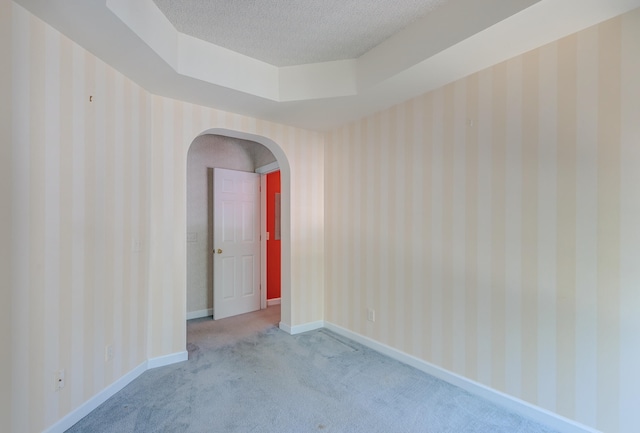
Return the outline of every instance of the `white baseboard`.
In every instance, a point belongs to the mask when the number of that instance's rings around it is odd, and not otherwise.
[[[213,315],[213,309],[204,309],[206,310],[201,310],[189,312],[187,312],[187,317],[186,315],[187,320],[189,320],[206,317],[212,317]]]
[[[147,370],[183,361],[188,359],[188,352],[185,351],[160,357],[155,358],[145,361],[101,391],[90,399],[68,414],[53,425],[42,432],[44,433],[63,433],[102,404],[108,399],[117,393]]]
[[[321,321],[312,322],[300,325],[293,326],[291,329],[291,334],[293,335],[310,331],[322,328],[325,326],[325,322],[321,320]]]
[[[267,306],[281,305],[281,298],[274,298],[272,299],[268,299],[267,302]]]
[[[149,359],[147,362],[149,364],[147,369],[151,369],[165,366],[181,362],[188,360],[188,351],[184,351]]]
[[[369,338],[328,322],[319,321],[293,326],[280,322],[279,328],[292,335],[319,329],[323,327],[392,358],[418,369],[490,401],[507,409],[555,429],[567,433],[600,433],[599,431],[583,425],[554,413],[498,391],[429,363],[425,361]],[[42,433],[62,433],[71,427],[147,370],[188,360],[188,352],[184,351],[147,360],[130,371],[47,429]]]
[[[502,407],[542,424],[566,433],[601,433],[596,430],[554,413],[498,391],[449,371],[362,335],[325,321],[325,328],[399,361],[438,378],[492,402]]]
[[[312,322],[304,324],[299,325],[291,326],[282,322],[279,323],[279,328],[289,334],[293,335],[314,330],[322,328],[326,325],[324,321],[315,321],[317,322]]]

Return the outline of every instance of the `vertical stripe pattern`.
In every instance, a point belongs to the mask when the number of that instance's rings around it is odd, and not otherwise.
[[[12,431],[37,432],[46,429],[148,359],[186,350],[186,165],[188,148],[199,134],[219,127],[264,137],[275,142],[287,160],[280,163],[291,168],[283,185],[283,208],[292,210],[283,217],[283,227],[289,227],[291,264],[283,278],[290,287],[289,305],[283,305],[283,321],[291,326],[321,320],[324,313],[324,134],[274,124],[160,97],[155,97],[13,2],[11,6],[12,124],[12,244],[14,265],[12,309],[15,313],[12,357],[14,385],[11,391],[14,408]],[[54,391],[54,374],[65,369],[65,389]]]
[[[140,115],[123,102],[138,87],[17,5],[13,4],[13,105],[15,120],[12,140],[14,169],[12,206],[15,262],[13,311],[18,312],[14,321],[13,371],[14,383],[13,397],[14,413],[12,431],[41,431],[140,364],[147,356],[146,349],[122,347],[122,342],[132,338],[144,341],[145,327],[130,324],[127,305],[142,298],[146,304],[146,285],[124,279],[124,264],[133,261],[126,234],[145,237],[148,221],[139,220],[126,227],[124,214],[130,206],[129,187],[142,192],[140,200],[146,200],[148,181],[143,177],[125,175],[123,165],[130,164],[131,170],[144,172],[138,161],[131,160],[127,150],[138,145],[140,137],[124,136],[123,119]],[[65,369],[65,388],[55,392],[54,375],[60,369]],[[105,345],[114,346],[114,360],[105,360]],[[145,308],[136,308],[135,317],[145,315]]]
[[[640,108],[639,98],[640,94],[640,52],[637,48],[640,39],[639,10],[621,17],[621,84],[620,107],[621,113],[620,126],[620,224],[618,228],[620,243],[620,288],[618,301],[620,322],[619,338],[619,365],[618,376],[620,383],[618,409],[617,417],[621,432],[629,426],[640,426],[640,412],[637,405],[640,400],[640,371],[637,367],[640,363],[640,334],[638,330],[638,313],[640,309],[640,247],[640,195],[635,187],[640,184],[640,170],[638,170],[640,159]],[[595,291],[591,289],[589,293],[592,309],[595,302]],[[597,333],[597,328],[591,327],[587,329],[593,334]],[[587,348],[593,353],[597,348],[592,345]],[[589,403],[594,405],[596,399],[592,398]],[[593,363],[588,366],[593,370]]]
[[[12,347],[12,310],[15,297],[11,290],[4,289],[14,285],[13,276],[12,257],[14,256],[12,234],[13,207],[5,205],[0,208],[0,285],[3,289],[4,299],[0,308],[0,346],[8,348]],[[12,81],[13,69],[10,61],[9,65],[0,68],[0,101],[5,101],[0,107],[0,143],[4,143],[0,148],[0,199],[5,203],[11,203],[13,174],[12,135],[12,122],[13,116],[11,103],[12,97]],[[4,420],[4,425],[12,429],[13,417],[11,402],[13,390],[11,384],[13,374],[12,370],[13,360],[10,352],[0,358],[0,380],[6,384],[4,392],[0,393],[0,419]],[[5,59],[11,59],[13,46],[12,11],[12,2],[0,2],[0,56]]]
[[[282,279],[290,286],[289,299],[283,299],[283,321],[291,326],[325,319],[515,397],[607,432],[633,432],[639,423],[640,305],[640,201],[637,189],[640,163],[639,10],[634,11],[325,134],[304,130],[154,96],[17,5],[11,3],[11,154],[12,340],[12,431],[37,432],[46,429],[146,360],[184,350],[186,301],[186,154],[195,136],[212,129],[231,129],[274,141],[284,157],[283,206],[291,259]],[[54,391],[54,373],[65,368],[66,388]],[[367,321],[367,309],[376,310],[375,321]],[[113,347],[113,360],[106,357],[105,348]]]
[[[637,190],[640,161],[640,112],[638,34],[640,11],[634,11],[527,53],[424,95],[326,134],[326,232],[327,246],[326,300],[325,319],[478,382],[606,432],[631,432],[637,428],[640,387],[638,337],[640,328],[638,270],[640,201]],[[367,174],[365,182],[355,185],[351,169],[361,163]],[[370,227],[372,240],[351,243],[352,235]],[[372,277],[359,282],[350,276],[354,270],[368,270]],[[362,313],[369,307],[377,310],[376,322],[368,322]],[[368,134],[354,135],[353,130],[366,130]]]

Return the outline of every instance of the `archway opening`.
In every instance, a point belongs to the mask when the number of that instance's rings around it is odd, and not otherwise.
[[[276,161],[280,171],[281,190],[280,194],[281,218],[280,232],[281,246],[281,313],[280,324],[291,324],[291,307],[290,290],[291,278],[290,195],[290,169],[288,161],[281,147],[271,139],[265,137],[232,130],[214,128],[202,132],[190,143],[187,155],[187,319],[209,315],[213,307],[213,269],[209,254],[213,247],[210,226],[212,207],[208,204],[212,198],[210,185],[214,167],[234,169],[242,171],[252,171],[269,161],[269,156]],[[199,182],[193,183],[194,170],[198,171]],[[214,147],[210,143],[218,143]],[[202,171],[205,166],[206,174]],[[193,160],[198,160],[196,165]]]

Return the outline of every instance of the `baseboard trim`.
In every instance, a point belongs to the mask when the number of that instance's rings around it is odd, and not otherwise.
[[[184,361],[188,359],[188,352],[185,351],[150,359],[142,363],[111,384],[84,403],[51,426],[42,432],[44,433],[63,433],[74,425],[87,415],[146,371],[151,369]]]
[[[331,323],[323,321],[317,321],[300,325],[290,326],[280,321],[279,328],[292,335],[324,328],[357,342],[376,351],[438,378],[488,400],[503,407],[554,429],[568,433],[602,433],[596,430],[554,413],[498,391],[429,363],[425,361],[367,337]],[[146,371],[151,369],[186,361],[188,357],[188,351],[184,351],[150,359],[142,363],[120,378],[47,429],[42,433],[63,433],[91,412]]]
[[[281,298],[274,298],[273,299],[269,299],[268,298],[267,303],[268,308],[269,306],[280,305],[281,303]]]
[[[283,322],[279,322],[279,329],[280,329],[285,332],[289,334],[291,334],[291,327],[287,324]]]
[[[317,321],[315,322],[311,322],[304,324],[299,325],[291,326],[283,322],[279,322],[279,328],[285,332],[291,335],[299,334],[305,332],[311,331],[325,327],[325,321]]]
[[[148,360],[148,369],[151,369],[165,366],[181,362],[188,360],[188,353],[189,352],[185,351],[175,353],[158,357],[152,358]]]
[[[71,427],[103,403],[138,377],[147,370],[147,362],[145,361],[107,387],[90,399],[68,414],[56,423],[42,433],[62,433]]]
[[[213,315],[213,310],[212,308],[210,309],[200,310],[191,312],[187,312],[187,320],[197,319],[199,318],[208,317],[212,317]]]
[[[324,321],[317,321],[315,322],[311,322],[299,325],[291,326],[281,323],[279,328],[292,335],[298,334],[322,328],[326,325]]]
[[[434,365],[418,358],[367,337],[331,323],[325,321],[324,328],[350,339],[387,356],[436,377],[505,408],[537,422],[562,432],[571,433],[602,433],[598,431],[552,412],[503,393]]]

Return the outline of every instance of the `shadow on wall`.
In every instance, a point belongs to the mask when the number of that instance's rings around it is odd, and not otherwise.
[[[213,265],[208,253],[213,249],[213,191],[211,187],[214,167],[250,172],[254,172],[256,168],[277,161],[271,151],[260,143],[220,135],[206,134],[196,138],[190,146],[187,157],[187,317],[192,318],[212,315],[213,303]]]

